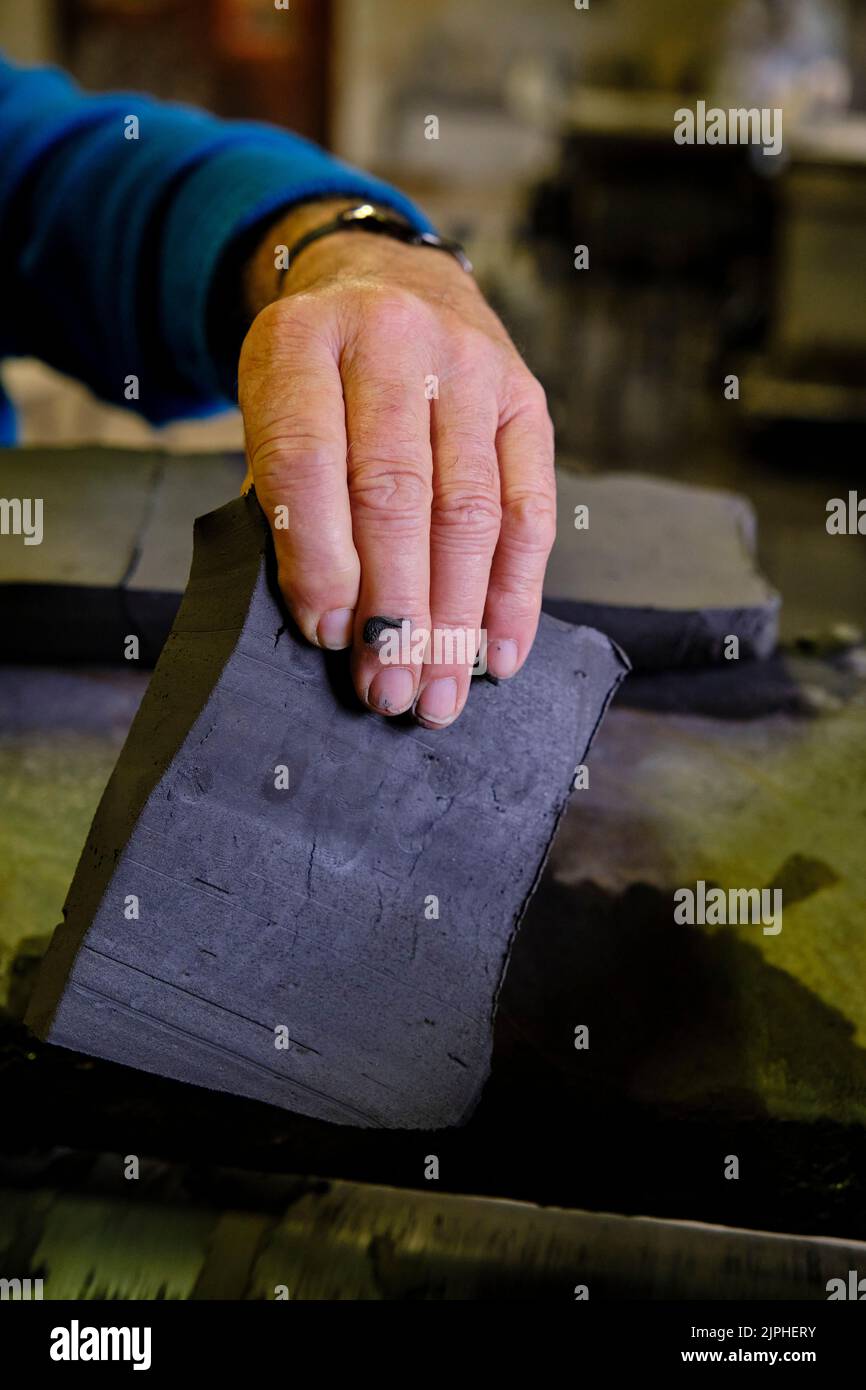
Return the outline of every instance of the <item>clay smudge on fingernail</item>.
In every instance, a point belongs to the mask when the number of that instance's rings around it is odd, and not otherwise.
[[[399,633],[402,631],[402,624],[407,619],[382,616],[374,616],[367,619],[363,629],[363,640],[366,645],[376,649],[380,646],[384,633],[393,630]]]

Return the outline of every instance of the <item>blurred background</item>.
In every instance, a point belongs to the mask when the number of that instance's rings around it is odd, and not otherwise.
[[[718,457],[748,446],[794,459],[815,448],[845,448],[866,419],[866,257],[866,2],[853,0],[591,0],[591,11],[577,10],[571,0],[439,0],[291,0],[290,12],[249,0],[1,0],[0,47],[19,60],[60,62],[90,90],[133,87],[234,115],[286,124],[407,189],[445,230],[466,239],[483,285],[548,391],[562,451],[602,466],[633,464],[719,473]],[[24,443],[150,442],[152,432],[132,416],[96,407],[85,392],[30,362],[5,367],[9,390],[24,409]],[[700,98],[711,104],[783,107],[785,145],[778,159],[747,146],[681,147],[673,143],[673,111]],[[161,433],[168,447],[223,447],[240,441],[239,421],[231,416]],[[740,375],[740,404],[724,400],[724,378]],[[576,245],[589,247],[589,272],[574,269]],[[430,115],[438,117],[438,139],[428,139]]]

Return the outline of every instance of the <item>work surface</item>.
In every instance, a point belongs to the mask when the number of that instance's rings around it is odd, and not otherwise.
[[[866,1003],[861,972],[866,924],[861,839],[851,832],[866,816],[862,704],[855,702],[821,718],[735,722],[613,708],[596,744],[589,789],[573,800],[546,875],[518,941],[501,1001],[491,1082],[479,1111],[466,1129],[433,1137],[356,1133],[36,1045],[17,1021],[71,877],[87,826],[147,680],[135,674],[8,670],[0,675],[4,733],[0,755],[5,1013],[1,1077],[5,1152],[76,1148],[153,1154],[250,1168],[316,1172],[417,1186],[428,1154],[439,1155],[442,1187],[616,1210],[683,1216],[770,1228],[866,1236]],[[674,926],[672,890],[700,878],[728,885],[785,883],[784,929],[766,936],[759,927]],[[723,1181],[725,1157],[740,1157],[741,1180]],[[575,1027],[589,1026],[590,1050],[575,1050]]]
[[[144,672],[7,668],[0,672],[0,859],[4,865],[0,914],[3,1022],[0,1081],[5,1162],[38,1168],[55,1149],[135,1153],[217,1167],[321,1174],[423,1188],[427,1155],[439,1157],[439,1190],[491,1193],[585,1208],[685,1217],[760,1228],[866,1236],[866,915],[862,871],[866,800],[866,710],[861,649],[790,684],[798,698],[757,705],[745,720],[726,696],[680,698],[665,677],[625,685],[594,746],[589,788],[574,797],[546,874],[517,944],[501,1001],[490,1086],[469,1126],[438,1134],[357,1133],[37,1045],[19,1023],[41,954],[55,923],[93,812],[147,681]],[[672,892],[702,879],[730,886],[784,886],[784,930],[766,936],[759,926],[678,926],[673,923]],[[801,576],[803,627],[830,626],[841,595],[849,623],[856,615],[854,576],[864,542],[838,541],[839,571]],[[806,504],[800,494],[793,516],[761,518],[767,572],[785,595],[788,637],[797,629],[794,566]],[[727,1156],[739,1157],[740,1179],[724,1180]],[[588,1026],[590,1048],[575,1049],[575,1028]],[[714,713],[671,712],[677,702]]]

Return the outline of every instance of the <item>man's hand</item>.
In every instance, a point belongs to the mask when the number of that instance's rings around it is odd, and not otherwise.
[[[344,200],[299,209],[269,231],[248,270],[247,299],[255,317],[243,345],[238,370],[249,465],[258,499],[272,524],[282,593],[296,622],[309,641],[332,650],[352,645],[352,670],[358,694],[371,709],[393,716],[413,707],[417,719],[433,729],[453,722],[468,697],[472,658],[443,638],[439,649],[405,643],[398,664],[383,663],[381,618],[411,624],[411,634],[486,629],[488,670],[496,678],[512,676],[526,659],[536,633],[545,565],[555,534],[554,438],[543,392],[471,278],[450,255],[367,233],[342,231],[309,245],[288,272],[277,300],[273,251],[350,204]],[[288,508],[288,526],[274,526],[278,507]]]

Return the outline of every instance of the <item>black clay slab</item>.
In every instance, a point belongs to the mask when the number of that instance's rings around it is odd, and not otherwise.
[[[40,545],[25,545],[19,536],[4,536],[0,545],[0,654],[4,660],[31,662],[97,661],[124,665],[127,635],[138,636],[140,664],[153,665],[172,626],[189,573],[192,523],[197,516],[237,495],[246,469],[240,455],[183,455],[107,448],[29,449],[0,450],[0,497],[42,499],[44,536]]]
[[[544,610],[568,621],[597,627],[622,645],[636,669],[656,669],[724,663],[725,638],[738,636],[740,658],[769,657],[777,642],[780,599],[755,566],[756,520],[749,502],[734,494],[661,481],[636,474],[588,477],[557,470],[558,512],[557,538],[545,578]],[[589,507],[588,529],[575,529],[575,507]]]
[[[127,634],[139,637],[141,664],[154,665],[174,620],[189,572],[193,518],[237,494],[244,472],[243,458],[231,455],[183,456],[91,447],[83,450],[0,450],[0,497],[42,497],[45,537],[40,546],[25,546],[19,537],[5,537],[0,548],[0,654],[4,659],[31,662],[94,661],[125,664]],[[740,637],[740,657],[769,656],[776,642],[780,599],[755,569],[755,515],[743,497],[629,474],[589,478],[558,469],[559,526],[545,581],[545,609],[566,621],[598,628],[623,646],[636,667],[648,670],[719,663],[728,634]],[[590,506],[590,529],[574,530],[574,507]]]
[[[474,681],[467,711],[451,729],[433,734],[413,724],[384,721],[361,710],[348,687],[344,656],[327,657],[293,637],[274,591],[271,543],[261,511],[251,495],[197,521],[193,570],[180,612],[98,810],[31,1005],[28,1022],[51,1042],[200,1085],[250,1096],[321,1119],[362,1126],[437,1128],[466,1120],[479,1099],[489,1066],[493,1015],[513,935],[541,872],[572,781],[627,663],[605,637],[544,617],[527,667],[510,683]],[[275,787],[275,769],[288,768],[289,789]],[[138,921],[124,915],[133,894],[139,901]],[[275,1047],[278,1028],[285,1027],[289,1048]]]

